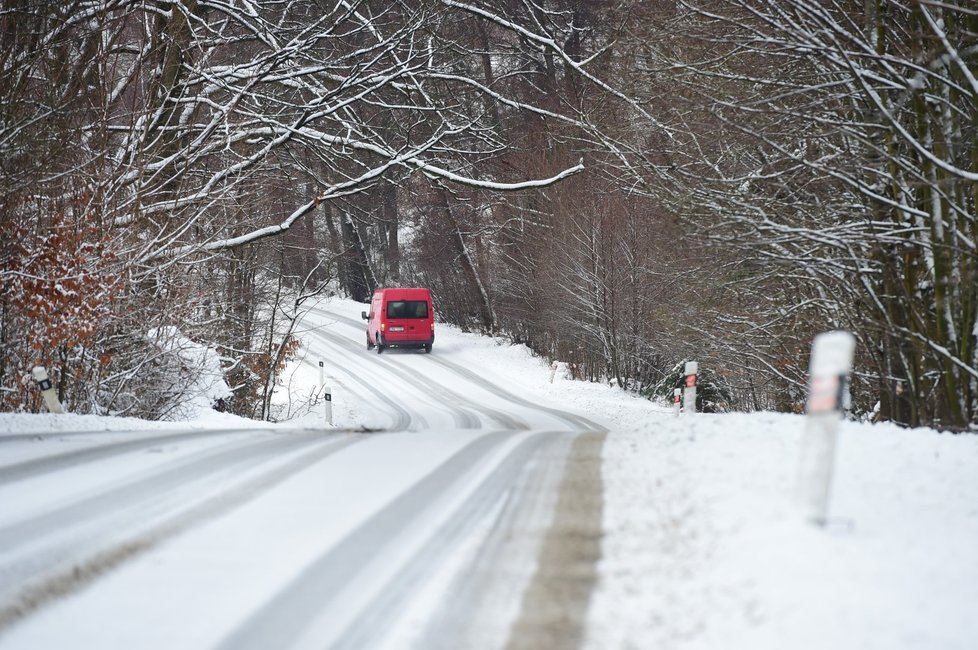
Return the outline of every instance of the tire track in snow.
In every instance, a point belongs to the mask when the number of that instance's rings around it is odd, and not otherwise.
[[[337,383],[345,388],[355,395],[363,402],[368,404],[380,402],[388,406],[393,413],[389,429],[393,431],[402,431],[411,429],[413,418],[410,412],[398,403],[385,396],[376,395],[364,381],[354,376],[352,372],[348,372],[341,369],[342,373],[362,387],[367,392],[361,392],[336,378]],[[304,358],[301,362],[318,371],[318,365]]]
[[[571,431],[584,432],[589,431],[606,432],[604,427],[584,417],[554,408],[540,405],[518,396],[492,382],[481,377],[471,370],[454,362],[436,356],[432,361],[450,369],[486,390],[510,402],[535,410],[546,413],[551,416],[563,421],[569,425]]]
[[[81,548],[74,540],[64,548],[71,554],[53,570],[45,563],[43,572],[21,577],[17,584],[12,584],[0,605],[0,632],[14,623],[54,600],[76,591],[117,566],[173,537],[247,503],[282,482],[344,448],[365,439],[354,434],[331,435],[307,436],[282,450],[282,439],[274,439],[275,445],[259,446],[267,461],[279,461],[284,455],[286,460],[243,481],[229,487],[221,488],[178,511],[157,517],[151,525],[130,525],[130,529],[120,531],[114,526],[107,528],[112,541],[96,539]],[[185,471],[172,471],[140,480],[143,494],[152,487],[159,491],[175,490],[185,486],[173,482],[183,480]],[[229,464],[221,464],[221,470],[236,469],[240,459],[234,457]],[[0,572],[7,578],[18,565],[1,567]],[[140,519],[138,503],[132,502],[127,507]],[[129,490],[122,490],[124,500]],[[190,462],[198,470],[196,462]],[[211,458],[211,462],[222,460]]]
[[[0,486],[71,467],[75,467],[82,463],[93,462],[132,452],[145,451],[161,445],[176,442],[197,440],[239,434],[246,436],[264,433],[275,433],[285,431],[282,429],[218,429],[203,431],[187,430],[183,432],[164,435],[148,435],[128,440],[112,442],[39,457],[0,467]],[[103,431],[97,433],[124,433]]]
[[[363,650],[384,641],[401,614],[408,608],[417,593],[452,557],[455,551],[489,518],[504,527],[513,522],[502,515],[506,512],[506,502],[513,497],[514,488],[525,474],[543,474],[545,451],[565,442],[567,438],[562,432],[537,432],[520,435],[520,443],[511,449],[492,471],[430,536],[393,577],[384,585],[383,589],[345,630],[330,650]],[[459,593],[452,591],[448,597],[451,602],[459,602]],[[415,647],[431,648],[427,642]],[[441,641],[455,641],[438,635]],[[532,566],[533,557],[528,557],[528,566]],[[456,649],[460,645],[443,645]],[[434,629],[436,635],[443,630]]]
[[[541,449],[564,435],[557,432],[493,432],[475,439],[323,554],[270,601],[225,638],[218,650],[243,650],[276,647],[315,647],[362,648],[381,640],[392,617],[404,608],[426,576],[433,574],[448,555],[504,498],[518,475]],[[474,486],[472,481],[481,464],[516,437],[516,441]],[[409,555],[392,567],[381,566],[411,549]]]
[[[601,556],[603,493],[601,458],[606,433],[590,432],[576,437],[566,464],[553,520],[541,546],[534,576],[522,599],[520,615],[513,626],[506,650],[536,650],[540,648],[577,648],[581,645],[589,601],[598,577],[597,564]]]
[[[533,575],[542,542],[556,505],[559,485],[564,472],[566,456],[574,437],[567,434],[540,449],[513,481],[497,515],[489,523],[489,529],[476,543],[468,562],[439,585],[447,597],[427,619],[409,618],[401,622],[408,636],[419,629],[410,647],[428,650],[451,650],[481,648],[502,648],[508,639],[511,623],[518,619],[523,594]]]
[[[135,430],[115,429],[101,429],[58,431],[46,431],[28,432],[13,434],[0,434],[0,445],[13,442],[38,442],[52,440],[59,440],[94,435],[127,434],[145,436],[154,436],[181,434],[185,435],[198,433],[213,434],[242,433],[253,429],[243,429],[239,427],[227,427],[202,429],[198,428],[174,427],[149,428]],[[275,431],[301,431],[306,429],[280,429],[276,428]],[[254,431],[272,431],[268,428],[255,427]]]
[[[436,405],[451,411],[458,427],[462,429],[470,429],[481,428],[482,422],[478,416],[472,413],[469,409],[482,413],[502,426],[514,430],[524,430],[529,427],[521,421],[507,414],[481,405],[415,370],[401,366],[389,359],[380,358],[380,355],[366,355],[368,362],[379,366],[403,379],[407,385],[424,385],[429,394],[449,399]],[[310,333],[359,354],[363,349],[350,339],[341,335],[312,329]],[[451,401],[466,407],[454,406]]]
[[[347,358],[355,361],[361,365],[379,365],[390,371],[390,366],[384,365],[382,361],[374,357],[377,355],[364,355],[362,348],[346,337],[317,329],[312,329],[308,332],[330,346],[332,350],[341,349]],[[457,427],[462,428],[472,428],[470,419],[456,407],[435,402],[431,396],[418,391],[420,399],[419,401],[427,401],[436,408],[450,413]],[[364,385],[370,387],[375,394],[389,400],[392,399],[384,393],[382,389],[372,385],[368,379],[358,378]],[[398,382],[400,389],[415,390],[416,386],[410,383]],[[416,412],[419,419],[425,422],[423,428],[431,428],[423,416]],[[389,372],[392,374],[404,379],[403,374]],[[377,380],[377,375],[370,375],[370,379]],[[403,409],[403,405],[398,405]]]
[[[427,420],[418,413],[412,413],[402,405],[385,394],[376,391],[368,381],[358,375],[356,371],[339,365],[334,365],[331,370],[335,369],[342,373],[350,380],[361,386],[374,401],[378,400],[387,405],[394,414],[390,431],[411,430],[415,421],[419,424],[420,428],[428,428]],[[308,330],[309,333],[318,335],[322,338],[324,337],[314,330]]]
[[[37,546],[40,540],[57,533],[63,534],[78,525],[97,523],[99,519],[110,518],[121,512],[126,512],[138,507],[140,518],[151,516],[146,504],[173,499],[172,490],[176,488],[185,493],[196,483],[206,482],[211,476],[220,473],[244,471],[276,454],[286,453],[317,442],[316,437],[276,436],[247,441],[196,453],[187,458],[172,461],[159,468],[144,471],[135,478],[106,486],[89,496],[68,501],[57,507],[0,527],[0,547],[7,553],[15,551],[23,546]]]
[[[424,355],[424,359],[447,368],[483,389],[505,400],[527,408],[545,413],[568,424],[573,431],[595,431],[602,432],[607,431],[604,427],[582,416],[566,412],[558,409],[537,404],[521,397],[480,376],[470,369],[437,355]],[[361,324],[352,319],[320,309],[314,308],[310,311],[315,311],[352,327],[361,328]],[[529,428],[524,425],[522,428]]]
[[[476,402],[433,379],[426,376],[418,370],[397,365],[389,359],[385,359],[383,363],[388,364],[387,367],[407,380],[424,384],[433,393],[454,400],[458,403],[465,404],[467,408],[482,413],[490,419],[509,430],[526,430],[530,428],[528,424],[520,419],[502,411],[485,406]],[[481,428],[481,421],[478,417],[465,412],[473,419],[472,426],[462,428]]]

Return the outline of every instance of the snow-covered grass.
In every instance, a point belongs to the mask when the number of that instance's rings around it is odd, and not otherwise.
[[[978,436],[942,434],[929,429],[905,430],[889,425],[842,424],[828,527],[808,524],[792,500],[805,417],[770,413],[676,416],[668,409],[608,386],[572,381],[523,347],[438,325],[433,353],[467,367],[524,398],[578,413],[609,427],[602,465],[605,495],[603,556],[587,622],[586,647],[592,650],[779,648],[863,650],[970,649],[978,645],[978,480]],[[73,416],[35,416],[0,414],[0,431],[114,428],[121,421]],[[285,375],[279,400],[299,404],[315,393],[319,371],[315,359],[306,359]],[[331,378],[335,424],[354,427],[369,415],[352,392]],[[358,319],[362,304],[335,300],[328,309]],[[322,422],[317,408],[298,408],[307,423]],[[173,426],[124,421],[125,428]]]

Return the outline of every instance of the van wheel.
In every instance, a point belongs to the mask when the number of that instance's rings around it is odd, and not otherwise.
[[[427,344],[422,347],[424,347],[424,351],[426,354],[431,352],[432,349],[432,345],[431,344]]]
[[[376,343],[377,354],[381,354],[382,353],[385,347],[382,343],[382,339],[378,336]]]
[[[374,348],[374,344],[371,343],[368,336],[366,343],[366,346],[367,350],[371,350]]]

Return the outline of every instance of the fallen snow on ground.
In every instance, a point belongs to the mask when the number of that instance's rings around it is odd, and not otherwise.
[[[978,621],[972,608],[978,601],[978,435],[960,436],[881,425],[844,424],[840,437],[829,525],[825,529],[804,522],[792,499],[804,417],[772,414],[661,416],[609,437],[605,449],[606,532],[599,590],[593,599],[588,648],[865,649],[978,648]]]
[[[219,428],[233,428],[269,426],[268,424],[226,413],[221,413],[211,410],[202,409],[195,420],[182,422],[164,421],[151,421],[129,417],[108,417],[92,415],[62,414],[0,413],[0,436],[9,435],[86,432],[170,430],[175,428],[201,430]]]
[[[829,526],[821,529],[804,521],[792,498],[805,417],[764,413],[673,417],[671,410],[604,385],[572,381],[523,347],[438,325],[433,355],[444,355],[527,399],[581,414],[611,429],[604,449],[605,533],[598,585],[588,616],[586,646],[590,650],[809,649],[859,650],[974,649],[978,643],[978,476],[978,435],[949,435],[925,429],[903,430],[892,426],[844,423],[840,435]],[[318,359],[300,359],[284,377],[277,400],[282,412],[300,413],[303,425],[323,421],[322,402],[317,402]],[[0,432],[173,426],[95,417],[0,414]],[[355,426],[370,415],[347,388],[330,376],[330,360],[325,360],[324,374],[332,389],[334,422],[339,426]],[[363,304],[335,300],[328,308],[357,319]],[[213,419],[195,421],[192,426],[217,426]]]
[[[147,338],[165,354],[179,359],[179,365],[187,380],[181,387],[182,399],[163,419],[173,421],[182,421],[205,417],[220,400],[227,400],[232,397],[232,393],[224,377],[218,352],[214,349],[193,341],[182,334],[175,326],[158,327],[147,334]]]

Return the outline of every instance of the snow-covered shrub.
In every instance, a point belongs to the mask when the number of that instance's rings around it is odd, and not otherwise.
[[[91,222],[87,212],[59,212],[42,216],[42,210],[28,207],[14,218],[4,219],[0,225],[0,296],[0,387],[0,408],[5,411],[38,410],[41,404],[29,369],[37,365],[47,367],[65,407],[76,412],[88,412],[93,402],[92,387],[112,360],[112,352],[100,345],[121,286],[116,270],[116,262],[108,237]]]
[[[233,393],[225,380],[219,355],[214,349],[193,341],[182,334],[175,326],[155,328],[147,334],[147,338],[161,353],[156,364],[160,414],[163,419],[174,420],[194,419],[200,416],[201,412],[211,409],[224,411],[226,401],[231,399]]]

